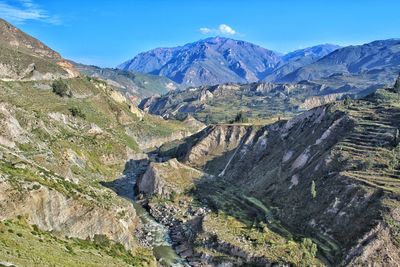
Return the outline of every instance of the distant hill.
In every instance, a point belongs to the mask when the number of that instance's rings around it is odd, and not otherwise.
[[[400,70],[400,39],[383,40],[376,41],[362,45],[346,47],[336,50],[315,62],[304,66],[276,80],[279,82],[297,82],[303,80],[315,80],[329,77],[333,75],[367,75],[377,82],[386,83],[392,83],[397,76]],[[379,73],[379,77],[376,75]]]
[[[176,82],[187,86],[210,85],[231,82],[241,83],[254,82],[263,78],[268,74],[281,62],[281,58],[279,54],[248,42],[219,37],[214,37],[187,44],[183,46],[171,48],[158,48],[139,54],[134,58],[119,65],[118,68],[123,70],[148,73],[167,77]]]
[[[54,51],[41,42],[18,29],[4,20],[0,18],[0,60],[1,64],[0,71],[0,79],[5,80],[34,80],[75,77],[79,74],[73,67],[71,64],[63,59],[60,54]]]
[[[319,45],[307,48],[294,51],[289,53],[282,56],[282,63],[275,68],[273,72],[265,77],[263,81],[275,81],[300,68],[309,64],[313,63],[323,57],[340,48],[341,47],[337,45],[327,44],[322,44],[324,45]]]
[[[166,77],[165,77],[142,73],[136,73],[110,68],[102,68],[95,66],[86,65],[73,62],[74,66],[82,73],[91,77],[99,78],[105,80],[110,85],[116,87],[121,91],[127,93],[140,99],[155,95],[161,95],[170,91],[175,90],[180,88],[180,86]]]

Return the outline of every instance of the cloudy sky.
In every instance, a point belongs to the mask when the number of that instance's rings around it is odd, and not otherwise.
[[[0,0],[0,16],[41,40],[67,58],[89,64],[112,67],[134,56],[138,53],[153,48],[179,45],[216,35],[249,41],[270,49],[283,53],[321,43],[332,43],[341,45],[360,44],[379,39],[400,38],[400,1],[396,0],[301,0],[245,0],[193,0],[189,1],[169,0],[91,0]]]

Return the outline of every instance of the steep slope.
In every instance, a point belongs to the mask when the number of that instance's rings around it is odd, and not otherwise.
[[[264,265],[290,263],[296,265],[347,265],[354,266],[367,265],[372,262],[379,265],[391,266],[399,263],[400,247],[399,238],[400,234],[399,199],[400,190],[399,163],[399,121],[400,107],[397,100],[399,96],[391,90],[379,90],[374,94],[364,99],[334,103],[310,110],[288,121],[281,121],[268,126],[232,125],[220,125],[212,126],[182,142],[162,147],[155,152],[157,161],[165,161],[175,157],[183,164],[204,172],[203,178],[196,179],[189,190],[170,198],[160,195],[155,191],[151,194],[146,191],[148,204],[154,216],[167,224],[171,223],[178,250],[192,262],[217,264],[222,263]],[[139,179],[139,183],[144,183],[148,175]]]
[[[196,125],[186,126],[185,122],[167,122],[162,119],[137,112],[122,95],[114,90],[102,81],[87,77],[62,80],[71,92],[70,96],[62,97],[51,91],[52,81],[8,82],[0,82],[0,211],[0,220],[9,220],[22,219],[27,225],[20,226],[27,231],[34,225],[42,231],[53,231],[56,235],[92,240],[99,238],[102,245],[97,245],[93,243],[93,247],[112,253],[113,246],[107,245],[115,242],[117,250],[115,257],[124,262],[124,258],[131,262],[144,256],[142,264],[154,262],[151,250],[141,247],[135,233],[139,229],[145,228],[131,203],[119,197],[111,190],[103,186],[121,176],[128,159],[143,157],[141,148],[156,146],[163,142],[185,136],[196,130]],[[17,254],[18,245],[10,245],[8,249],[12,256],[5,257],[12,263],[24,262]],[[2,242],[14,244],[12,240],[7,239],[2,235]],[[35,258],[34,253],[27,256],[31,260]],[[80,240],[70,245],[78,247]],[[55,255],[56,251],[47,250],[49,254]]]
[[[397,76],[400,70],[399,66],[400,58],[400,40],[394,39],[375,41],[367,44],[356,46],[350,46],[339,49],[329,54],[316,62],[301,68],[277,80],[281,82],[297,82],[303,80],[315,80],[328,77],[337,74],[344,75],[342,74],[358,75],[362,74],[370,76],[370,79],[375,79],[375,81],[385,84],[391,84]],[[389,76],[389,79],[377,79],[376,74],[381,72],[385,73],[385,76]]]
[[[324,45],[319,45],[303,49],[300,49],[289,53],[282,56],[282,62],[276,67],[272,73],[266,76],[263,80],[266,81],[276,81],[280,79],[290,73],[304,66],[306,66],[312,63],[336,50],[340,48],[340,46],[329,44],[322,44]]]
[[[76,63],[73,63],[77,70],[86,75],[104,80],[110,85],[127,94],[132,100],[137,101],[149,96],[161,95],[170,91],[180,89],[179,85],[165,77],[141,73],[134,73],[117,69],[103,68]]]
[[[139,108],[151,114],[161,115],[165,118],[178,118],[190,114],[200,121],[207,123],[222,123],[234,120],[238,112],[242,111],[249,121],[255,123],[259,123],[272,118],[291,116],[305,110],[331,102],[341,98],[345,95],[351,95],[355,97],[363,96],[377,89],[379,85],[373,82],[367,83],[361,83],[358,79],[352,80],[351,78],[345,79],[343,77],[336,79],[332,78],[330,81],[307,82],[302,82],[294,84],[253,83],[251,84],[227,84],[212,86],[204,86],[178,91],[171,92],[159,97],[156,96],[143,99],[139,106]]]
[[[2,19],[0,19],[0,79],[5,80],[32,80],[49,79],[75,77],[79,74],[70,63],[66,61],[57,53],[36,39],[28,35]]]
[[[14,265],[23,266],[56,264],[66,266],[74,266],[73,261],[80,262],[86,257],[96,263],[83,263],[82,266],[155,266],[159,257],[155,250],[158,243],[143,242],[142,238],[151,231],[131,203],[106,187],[122,174],[129,159],[145,157],[141,150],[158,146],[162,143],[186,136],[198,130],[202,126],[192,121],[166,121],[160,118],[147,115],[136,108],[129,99],[103,81],[88,77],[74,77],[77,73],[70,63],[63,60],[60,55],[33,38],[25,34],[6,22],[1,21],[2,35],[0,46],[6,53],[1,53],[0,64],[5,75],[0,83],[0,218],[1,233],[7,230],[7,234],[1,234],[0,265]],[[39,243],[53,241],[53,246]],[[34,245],[35,249],[31,251],[29,247]]]
[[[242,83],[258,81],[273,70],[273,69],[280,61],[280,56],[271,51],[250,43],[221,37],[215,37],[202,40],[179,47],[171,48],[159,48],[139,54],[134,58],[118,66],[122,70],[141,72],[165,76],[178,83],[187,86],[211,85],[229,82],[238,82]]]

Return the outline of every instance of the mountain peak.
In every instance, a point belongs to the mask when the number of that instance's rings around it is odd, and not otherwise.
[[[134,58],[119,65],[118,68],[129,71],[143,72],[158,75],[165,76],[176,82],[187,86],[210,85],[231,82],[245,83],[258,81],[264,77],[266,73],[270,72],[281,60],[279,54],[248,42],[219,36],[204,39],[177,47],[171,48],[158,48],[139,54]]]

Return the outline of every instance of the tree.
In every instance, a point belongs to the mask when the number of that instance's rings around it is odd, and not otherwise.
[[[396,81],[394,86],[394,90],[395,92],[400,94],[400,75],[399,75]]]
[[[72,107],[68,109],[70,110],[68,111],[70,111],[72,116],[75,117],[79,117],[85,119],[86,117],[86,115],[82,112],[80,108],[76,107]]]
[[[346,95],[344,98],[344,105],[348,107],[349,106],[350,106],[352,102],[352,98],[350,96]]]
[[[52,84],[52,88],[53,92],[61,97],[65,97],[66,96],[71,97],[72,95],[73,94],[69,91],[68,86],[63,80],[60,79],[55,81]]]
[[[311,186],[311,194],[313,199],[315,199],[317,194],[315,181],[313,179]]]
[[[244,111],[240,111],[235,117],[234,122],[237,123],[244,123],[248,122],[248,118],[247,117],[243,112]]]

